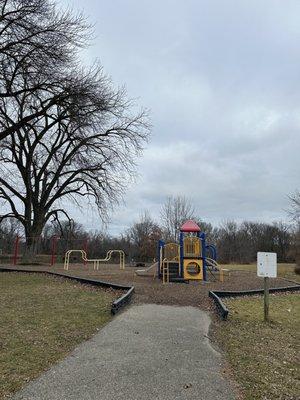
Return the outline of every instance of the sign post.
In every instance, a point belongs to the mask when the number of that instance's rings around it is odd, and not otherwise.
[[[269,277],[264,277],[264,321],[267,322],[269,321]]]
[[[264,321],[267,322],[269,321],[269,278],[277,278],[277,253],[257,252],[257,275],[260,277],[264,277]]]

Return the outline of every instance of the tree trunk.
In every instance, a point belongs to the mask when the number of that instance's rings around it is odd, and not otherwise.
[[[296,266],[297,264],[295,272],[299,274],[300,274],[300,225],[299,223],[298,228],[296,235],[295,252],[295,256]]]
[[[42,224],[33,222],[31,226],[25,229],[25,234],[26,238],[25,247],[22,258],[22,263],[24,263],[29,264],[34,262],[35,263],[39,261],[36,258],[36,257],[39,251],[40,244],[42,231],[43,230],[43,226]]]

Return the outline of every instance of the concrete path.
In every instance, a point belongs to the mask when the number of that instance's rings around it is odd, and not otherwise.
[[[210,320],[208,314],[196,308],[153,305],[134,306],[116,317],[90,340],[77,347],[66,359],[54,366],[40,377],[30,383],[21,391],[14,396],[13,400],[144,400],[183,400],[187,399],[208,400],[233,400],[234,396],[228,381],[221,375],[221,355],[210,346],[207,336]]]

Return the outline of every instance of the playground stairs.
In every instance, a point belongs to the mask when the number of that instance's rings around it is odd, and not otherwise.
[[[189,283],[189,281],[184,279],[179,276],[179,264],[175,262],[169,262],[169,280],[170,282],[183,283]]]

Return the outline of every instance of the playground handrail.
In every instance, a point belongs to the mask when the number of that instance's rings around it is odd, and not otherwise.
[[[162,264],[162,272],[163,280],[163,284],[168,283],[169,283],[169,262],[171,261],[166,258],[164,258]]]
[[[223,282],[224,280],[224,273],[222,267],[218,264],[216,260],[206,257],[206,262],[208,266],[210,266],[214,267],[218,269],[220,274],[220,281]]]
[[[180,254],[180,250],[179,245],[178,243],[170,242],[171,243],[167,243],[164,245],[164,249],[163,252],[164,256],[169,255],[169,256],[172,255],[169,258],[170,260],[174,260],[177,258],[179,259]],[[170,253],[174,253],[172,254],[168,254]],[[164,257],[167,258],[168,258],[168,257]],[[173,258],[172,256],[173,255]]]

